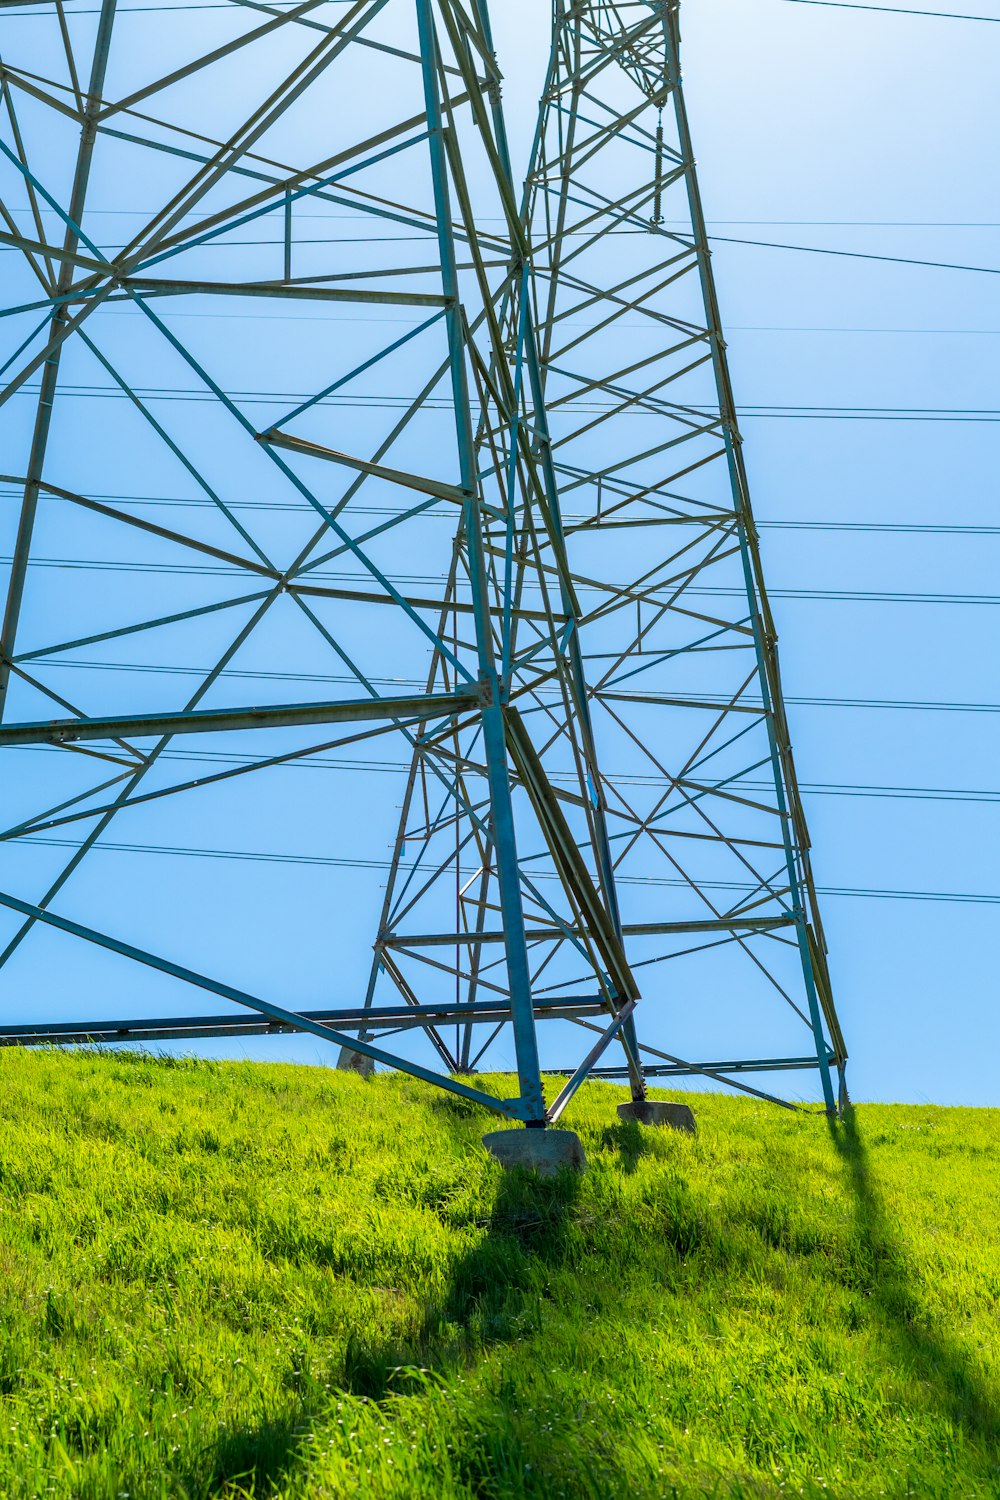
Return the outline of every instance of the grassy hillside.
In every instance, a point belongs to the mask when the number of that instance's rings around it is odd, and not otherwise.
[[[592,1166],[586,1177],[547,1184],[504,1175],[479,1147],[484,1115],[397,1076],[365,1081],[320,1069],[9,1052],[0,1053],[0,1495],[145,1500],[186,1496],[369,1496],[556,1500],[688,1496],[1000,1496],[1000,1137],[996,1112],[865,1106],[834,1133],[823,1121],[736,1099],[699,1096],[697,1139],[617,1124],[613,1088],[595,1084],[579,1094],[567,1122],[580,1131]]]

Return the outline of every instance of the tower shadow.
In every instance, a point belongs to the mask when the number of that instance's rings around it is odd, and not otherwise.
[[[420,1307],[407,1334],[355,1333],[347,1342],[337,1388],[376,1404],[402,1396],[419,1396],[501,1347],[538,1335],[550,1313],[548,1282],[578,1252],[589,1236],[588,1216],[580,1214],[581,1177],[569,1172],[549,1181],[515,1169],[498,1176],[496,1193],[476,1243],[450,1264],[440,1292]],[[910,1376],[907,1404],[916,1386],[929,1410],[947,1420],[966,1445],[967,1469],[991,1484],[1000,1472],[1000,1409],[958,1338],[928,1319],[904,1242],[876,1182],[857,1116],[850,1110],[840,1122],[830,1122],[831,1141],[850,1191],[853,1220],[842,1258],[829,1274],[842,1277],[864,1297],[879,1344],[874,1360]],[[265,1496],[309,1462],[309,1425],[324,1402],[307,1395],[219,1442],[212,1459],[208,1487],[191,1486],[191,1494],[217,1495],[236,1479],[244,1496]],[[520,1460],[534,1454],[516,1449],[519,1439],[505,1407],[505,1376],[500,1376],[494,1410],[476,1414],[484,1462],[505,1447]],[[602,1137],[604,1148],[617,1154],[623,1173],[634,1172],[649,1142],[634,1124],[608,1125]],[[677,1243],[688,1254],[696,1247],[700,1209],[683,1213],[687,1189],[680,1185],[675,1207]],[[555,1492],[573,1493],[579,1477],[565,1457],[551,1460],[566,1466]],[[739,1274],[724,1254],[719,1273]],[[627,1269],[618,1266],[615,1276],[627,1278]],[[511,1410],[516,1410],[516,1393],[511,1386]]]
[[[859,1130],[854,1108],[848,1108],[842,1119],[828,1121],[832,1142],[844,1167],[853,1194],[855,1243],[853,1256],[857,1280],[892,1347],[895,1363],[915,1373],[923,1389],[978,1453],[985,1477],[996,1479],[1000,1469],[1000,1409],[972,1367],[959,1340],[928,1324],[912,1288],[912,1274],[903,1245],[872,1176],[868,1151]]]
[[[503,1171],[483,1238],[453,1265],[443,1295],[426,1308],[416,1337],[403,1345],[367,1344],[352,1338],[345,1354],[344,1386],[351,1394],[377,1400],[423,1387],[429,1374],[469,1361],[492,1346],[540,1331],[542,1316],[542,1283],[547,1269],[560,1265],[565,1255],[568,1230],[580,1189],[580,1175],[568,1169],[552,1179],[541,1179],[532,1172],[516,1169]]]
[[[482,1239],[451,1266],[445,1287],[421,1311],[419,1323],[408,1337],[394,1340],[352,1333],[345,1348],[338,1389],[377,1404],[393,1397],[423,1394],[439,1380],[496,1346],[537,1333],[542,1325],[545,1281],[548,1270],[562,1263],[580,1187],[580,1175],[568,1170],[547,1181],[519,1168],[503,1172]],[[238,1495],[245,1500],[269,1495],[289,1476],[308,1462],[311,1420],[324,1403],[305,1396],[218,1440],[211,1454],[207,1472],[189,1476],[186,1492],[197,1496]]]

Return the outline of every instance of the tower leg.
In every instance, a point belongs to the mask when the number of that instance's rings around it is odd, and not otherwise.
[[[623,1121],[634,1121],[646,1126],[669,1127],[692,1135],[696,1133],[696,1123],[694,1114],[690,1107],[686,1104],[645,1099],[641,1101],[630,1101],[617,1106],[618,1117]]]
[[[375,1069],[373,1059],[350,1048],[343,1046],[340,1050],[337,1063],[337,1069],[343,1071],[351,1071],[366,1079],[373,1077]]]

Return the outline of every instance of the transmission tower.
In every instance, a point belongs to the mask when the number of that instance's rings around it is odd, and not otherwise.
[[[555,0],[552,49],[523,209],[530,241],[530,297],[544,398],[534,426],[548,486],[561,500],[561,527],[520,552],[516,596],[533,603],[541,578],[560,589],[575,629],[568,681],[585,684],[580,694],[559,693],[549,678],[511,684],[520,722],[532,727],[552,797],[590,801],[594,858],[607,912],[644,992],[649,1029],[687,1047],[684,1057],[644,1043],[638,1049],[643,1077],[702,1076],[758,1092],[745,1075],[816,1069],[828,1110],[836,1109],[847,1058],[834,1006],[780,684],[774,629],[763,580],[682,90],[676,3],[605,4],[592,0]],[[453,954],[455,973],[473,997],[487,951],[482,898],[490,865],[482,860],[478,890],[455,877],[468,959]],[[369,994],[374,995],[380,968],[399,984],[394,955],[418,956],[393,923],[406,906],[407,877],[397,869],[390,883]],[[538,910],[531,925],[532,993],[556,993],[559,955],[584,929],[551,930]],[[428,820],[415,800],[422,765],[417,753],[397,847],[451,827],[452,801]],[[637,1101],[632,1021],[621,1066],[590,1058],[590,1074],[630,1078]],[[703,1062],[705,1045],[724,1034],[737,1055]],[[475,1062],[469,1026],[462,1037],[461,1065]],[[583,788],[570,763],[585,770]]]
[[[603,795],[632,968],[665,1016],[660,1028],[697,1059],[705,1039],[726,1035],[737,1054],[696,1068],[659,1048],[642,1048],[647,1077],[700,1072],[716,1078],[802,1068],[818,1070],[827,1110],[836,1108],[832,1068],[843,1093],[846,1052],[834,1005],[779,674],[775,630],[765,590],[681,78],[677,0],[607,3],[555,0],[552,50],[527,196],[538,334],[555,473],[562,499],[575,588],[588,602],[582,624],[589,700],[604,773]],[[665,908],[672,918],[654,931]]]
[[[554,1123],[586,1075],[624,1075],[641,1104],[645,1078],[687,1071],[719,1078],[776,1067],[818,1066],[831,1109],[830,1065],[843,1065],[819,927],[679,88],[673,8],[561,4],[526,202],[515,191],[485,0],[308,0],[289,9],[245,3],[140,17],[105,0],[96,16],[22,6],[3,57],[0,201],[7,257],[0,429],[3,440],[10,571],[0,650],[8,798],[0,851],[7,928],[0,957],[9,1006],[30,976],[31,1008],[0,1031],[5,1043],[155,1040],[306,1032],[534,1125]],[[658,1040],[721,982],[738,1009],[757,1016],[731,954],[810,1029],[811,1052],[695,1063],[638,1042],[635,1005]],[[305,828],[346,850],[304,859],[353,872],[340,900],[299,909],[280,882],[292,855],[230,847],[254,830],[280,837]],[[141,1013],[84,1010],[76,998],[137,965],[156,979]],[[229,859],[235,880],[136,876],[136,859],[190,853]],[[387,814],[380,746],[404,752],[403,812],[388,862],[372,857]],[[612,351],[624,307],[661,336],[629,371]],[[514,1066],[517,1091],[501,1099],[476,1085],[476,1069]],[[108,957],[86,985],[58,983],[80,952]],[[356,991],[350,953],[376,941],[367,994]],[[688,195],[686,233],[662,221],[679,188]],[[722,1012],[734,1039],[766,1029]],[[570,1075],[546,1107],[543,1070]],[[214,997],[213,1014],[189,1012],[193,988]],[[708,368],[712,395],[689,395]],[[298,956],[324,954],[303,979]],[[224,848],[194,848],[206,828]],[[723,950],[722,978],[702,979]]]

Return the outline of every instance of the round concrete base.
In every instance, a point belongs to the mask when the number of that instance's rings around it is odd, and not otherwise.
[[[374,1074],[375,1067],[374,1060],[366,1055],[344,1046],[340,1050],[337,1065],[338,1070],[353,1071],[365,1078],[371,1078]]]
[[[575,1132],[567,1130],[522,1128],[488,1133],[482,1138],[484,1147],[506,1168],[520,1167],[536,1171],[541,1177],[553,1177],[561,1170],[568,1169],[581,1172],[586,1170],[586,1159],[581,1142]]]
[[[696,1133],[695,1117],[689,1106],[678,1103],[648,1100],[639,1102],[630,1101],[617,1106],[617,1113],[620,1119],[627,1121],[636,1121],[647,1126],[666,1126],[692,1134]]]

